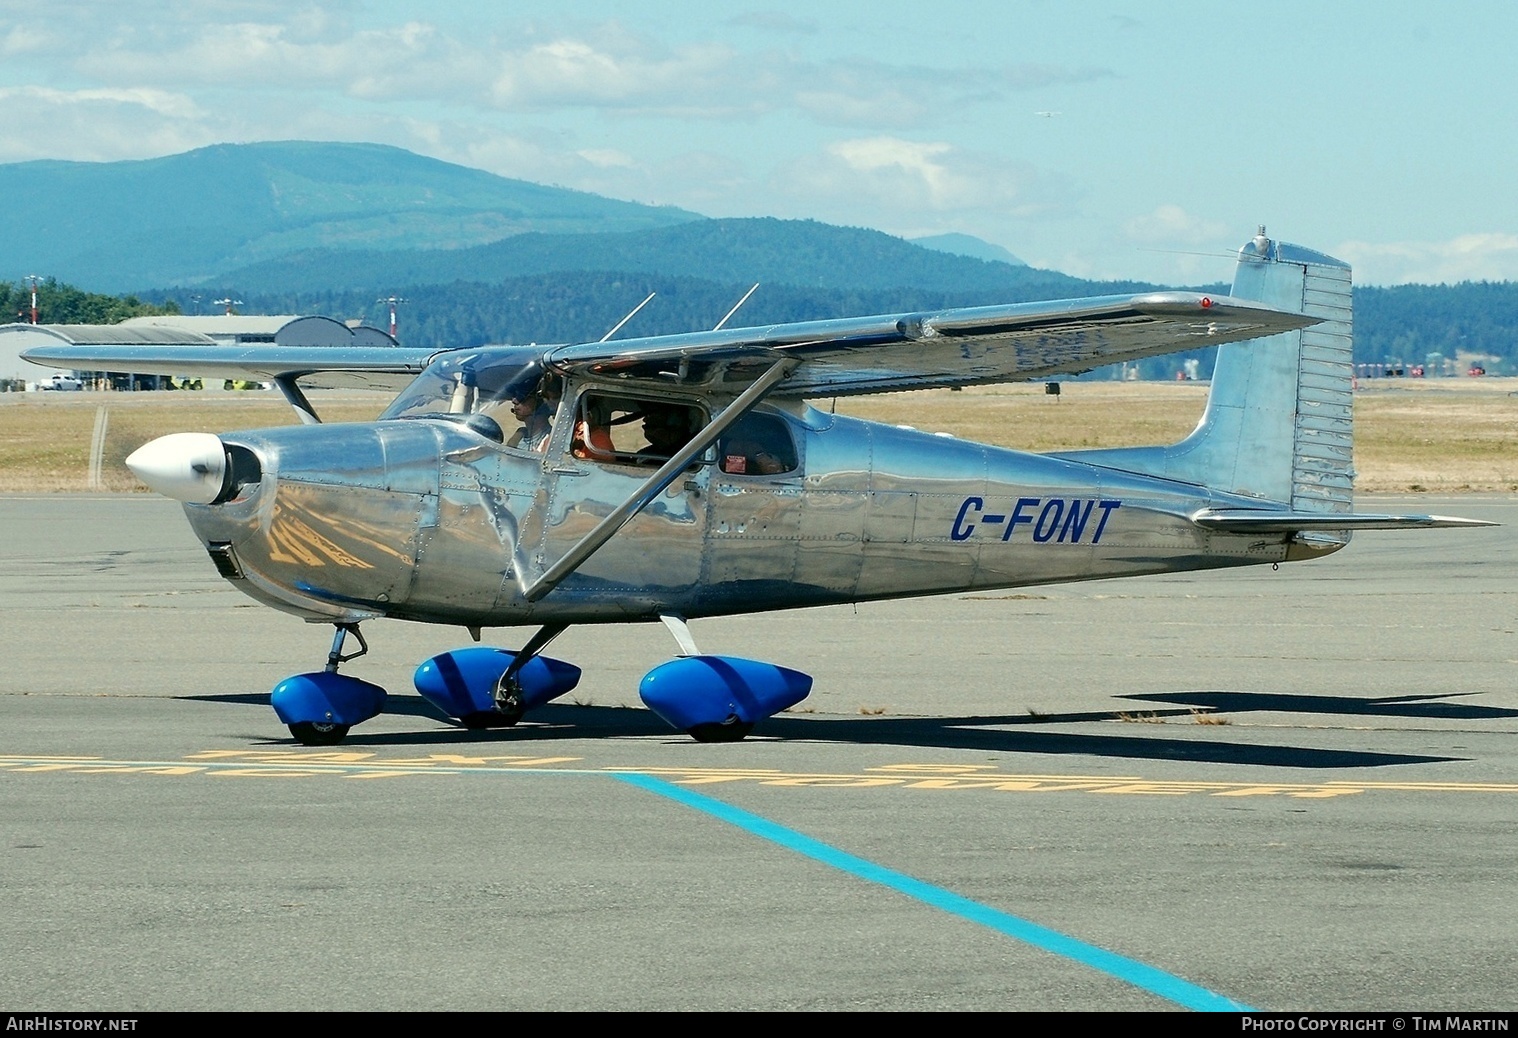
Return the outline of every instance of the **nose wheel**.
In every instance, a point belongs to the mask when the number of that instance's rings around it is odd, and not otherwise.
[[[317,722],[299,722],[287,725],[295,740],[305,746],[331,746],[339,744],[347,735],[351,726],[344,724]]]
[[[696,724],[686,730],[694,741],[705,743],[724,743],[741,741],[753,730],[754,724],[739,721],[735,716],[721,722]]]
[[[271,695],[271,706],[297,742],[306,746],[333,746],[342,742],[354,725],[374,717],[383,710],[387,692],[379,686],[338,673],[339,665],[366,653],[368,648],[355,622],[336,624],[336,632],[324,671],[295,675],[277,684]],[[350,632],[359,641],[360,650],[347,654],[343,653],[345,639]]]

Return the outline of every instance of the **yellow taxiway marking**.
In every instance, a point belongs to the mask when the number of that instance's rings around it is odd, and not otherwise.
[[[191,754],[178,761],[138,761],[79,756],[0,755],[0,771],[13,774],[66,773],[93,775],[130,774],[169,776],[208,775],[237,778],[300,778],[333,777],[368,780],[450,775],[526,772],[587,775],[642,774],[690,787],[739,783],[794,788],[876,789],[895,788],[936,792],[963,791],[1169,796],[1332,798],[1376,792],[1518,794],[1518,783],[1334,780],[1316,783],[1275,783],[1199,781],[1104,775],[1003,773],[994,766],[908,763],[869,768],[856,773],[817,773],[748,768],[586,767],[579,757],[510,755],[430,754],[423,756],[389,757],[366,751],[292,749],[288,750],[213,750]]]

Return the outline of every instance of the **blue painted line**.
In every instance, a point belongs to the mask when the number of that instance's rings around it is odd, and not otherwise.
[[[1157,969],[998,910],[837,849],[741,809],[651,776],[630,773],[614,775],[617,779],[701,811],[817,861],[891,889],[1044,950],[1071,959],[1189,1009],[1219,1012],[1255,1012],[1249,1007]]]

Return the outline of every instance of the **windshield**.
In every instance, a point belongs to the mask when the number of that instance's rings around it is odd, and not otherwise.
[[[432,416],[487,414],[493,416],[500,412],[509,420],[509,409],[512,401],[536,390],[544,374],[541,349],[528,347],[452,351],[436,359],[406,387],[380,416],[380,420]]]

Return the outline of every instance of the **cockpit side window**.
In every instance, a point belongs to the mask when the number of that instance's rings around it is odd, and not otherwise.
[[[495,348],[445,353],[433,361],[386,409],[380,419],[488,413],[501,408],[523,390],[535,388],[545,376],[540,350],[527,348]]]
[[[789,473],[797,470],[798,460],[794,440],[786,423],[777,416],[751,412],[741,418],[723,434],[718,444],[717,457],[721,472],[736,475],[773,475]]]
[[[449,352],[434,360],[388,407],[380,419],[439,418],[457,422],[508,446],[527,451],[543,452],[550,436],[553,415],[562,383],[556,374],[545,371],[540,349],[511,347]]]
[[[706,423],[705,412],[698,406],[679,401],[634,397],[591,390],[581,395],[576,406],[572,451],[576,457],[611,464],[657,466],[667,460],[688,442]]]

